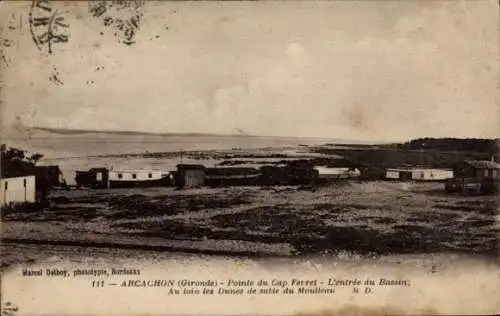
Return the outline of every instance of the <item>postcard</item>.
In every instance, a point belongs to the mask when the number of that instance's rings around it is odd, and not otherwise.
[[[30,1],[0,1],[0,154],[0,220],[1,315],[461,315],[500,314],[499,217],[498,191],[500,182],[499,3],[493,0],[407,1],[75,1],[36,0]]]

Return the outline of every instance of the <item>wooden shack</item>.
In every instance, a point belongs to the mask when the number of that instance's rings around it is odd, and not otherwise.
[[[100,168],[92,168],[87,171],[76,171],[75,181],[78,187],[101,188],[108,188],[109,184],[109,169],[102,167]]]
[[[205,184],[209,186],[236,186],[253,185],[257,184],[257,180],[259,175],[259,171],[255,168],[245,167],[219,167],[215,168],[205,168]]]
[[[466,193],[474,192],[475,193],[489,194],[498,192],[500,185],[500,164],[492,160],[490,161],[467,160],[454,166],[454,170],[455,178],[448,180],[445,186],[445,190],[449,193],[457,192]]]
[[[480,179],[487,178],[496,179],[500,179],[500,164],[494,161],[482,160],[467,160],[462,163],[456,164],[454,170],[455,177],[460,178],[473,178]]]
[[[186,188],[199,187],[205,185],[205,166],[196,164],[178,164],[177,169],[175,173],[175,179],[174,181],[176,186],[182,188]]]

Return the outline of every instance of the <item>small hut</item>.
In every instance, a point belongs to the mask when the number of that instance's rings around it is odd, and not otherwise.
[[[109,178],[109,169],[102,167],[100,168],[92,168],[87,171],[76,171],[75,181],[78,187],[102,188],[108,188],[109,184],[108,182]]]
[[[472,178],[481,179],[485,178],[500,179],[500,164],[492,160],[491,161],[485,160],[467,160],[462,163],[455,165],[454,171],[455,177],[460,178]]]
[[[186,188],[199,187],[205,185],[205,166],[196,164],[177,164],[177,170],[175,173],[175,186],[182,188]]]
[[[450,193],[455,192],[471,192],[487,194],[498,192],[500,187],[500,164],[492,160],[490,161],[467,160],[456,165],[454,169],[455,178],[448,181],[445,186],[445,190]]]

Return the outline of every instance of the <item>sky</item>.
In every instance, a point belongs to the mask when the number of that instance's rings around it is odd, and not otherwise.
[[[53,10],[57,10],[67,24],[68,43],[53,43],[53,54],[48,54],[44,45],[40,51],[31,37],[28,17],[30,2],[3,2],[0,7],[1,35],[13,44],[5,48],[0,78],[0,122],[4,131],[14,124],[71,129],[126,130],[166,133],[240,133],[271,136],[339,138],[360,140],[395,141],[421,137],[500,137],[498,2],[494,0],[458,1],[437,1],[382,1],[188,2],[147,2],[136,10],[109,8],[102,17],[91,17],[87,2],[52,2]],[[132,45],[125,45],[116,25],[104,26],[104,16],[127,20],[136,13],[143,14]]]

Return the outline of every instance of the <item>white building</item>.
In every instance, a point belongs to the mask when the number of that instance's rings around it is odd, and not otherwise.
[[[140,169],[136,170],[109,170],[109,181],[141,181],[154,180],[158,180],[162,179],[164,172],[159,169]]]
[[[453,178],[454,175],[452,170],[445,169],[425,168],[397,168],[393,169],[386,169],[386,179],[393,180],[403,180],[426,181],[441,181]]]
[[[110,170],[108,176],[108,188],[125,188],[130,187],[145,186],[149,187],[154,186],[163,186],[169,175],[164,173],[161,169],[139,169],[137,170]]]
[[[387,169],[386,172],[385,178],[388,179],[394,180],[398,180],[400,176],[400,170],[398,169]]]
[[[30,176],[5,178],[0,179],[0,206],[3,206],[15,203],[34,203],[36,200],[36,187],[35,176],[34,175]]]
[[[313,168],[318,171],[320,180],[321,179],[338,179],[355,178],[360,176],[360,170],[356,168],[342,167],[329,167],[317,166]]]

